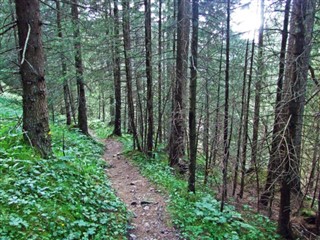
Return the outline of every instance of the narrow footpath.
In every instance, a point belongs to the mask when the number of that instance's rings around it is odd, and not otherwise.
[[[106,148],[104,158],[110,166],[107,170],[107,174],[111,182],[112,187],[115,189],[117,194],[127,206],[128,210],[132,212],[133,216],[130,223],[130,228],[128,236],[128,240],[171,240],[180,239],[177,231],[173,227],[170,221],[169,215],[165,212],[166,206],[166,199],[150,182],[139,173],[137,167],[133,166],[131,162],[121,155],[122,144],[113,139],[107,139],[105,142]]]

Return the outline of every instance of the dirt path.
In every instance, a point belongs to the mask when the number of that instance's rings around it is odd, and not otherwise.
[[[121,155],[120,156],[122,144],[112,139],[107,139],[105,143],[106,145],[106,150],[103,158],[108,162],[110,166],[107,170],[107,173],[111,182],[112,186],[116,191],[117,195],[126,203],[128,209],[134,214],[130,224],[132,228],[129,232],[129,236],[128,239],[135,240],[170,240],[179,239],[177,231],[170,225],[170,221],[168,215],[165,211],[166,204],[165,199],[153,185],[145,178],[141,176],[137,168]]]

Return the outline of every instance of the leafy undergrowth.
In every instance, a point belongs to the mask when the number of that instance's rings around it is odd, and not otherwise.
[[[90,122],[90,129],[94,130],[94,132],[97,137],[101,139],[105,139],[112,135],[113,131],[111,127],[106,125],[106,123],[105,123],[100,120],[95,120]]]
[[[55,157],[48,160],[41,159],[30,146],[24,143],[21,131],[21,106],[11,97],[0,97],[0,183],[0,239],[86,239],[125,239],[127,220],[126,208],[115,195],[111,189],[104,171],[105,164],[101,157],[103,146],[80,134],[75,130],[70,130],[61,125],[51,126],[53,149]]]
[[[131,142],[128,137],[122,139],[126,147],[126,153],[129,158],[132,158],[145,176],[169,194],[169,211],[173,219],[173,223],[179,228],[184,238],[192,240],[201,239],[215,239],[220,240],[224,239],[233,240],[242,239],[246,240],[267,239],[281,239],[275,234],[276,230],[275,224],[264,216],[250,213],[243,215],[237,212],[233,206],[227,205],[224,211],[220,213],[220,202],[214,198],[214,194],[207,190],[198,189],[196,194],[187,193],[187,181],[178,177],[174,176],[172,169],[168,165],[167,159],[165,154],[155,154],[155,159],[149,159],[142,154],[137,152],[131,151]]]

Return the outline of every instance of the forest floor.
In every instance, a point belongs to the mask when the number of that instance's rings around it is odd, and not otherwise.
[[[105,140],[106,150],[105,148],[104,158],[110,166],[106,171],[112,186],[115,190],[118,197],[126,204],[128,209],[132,214],[128,236],[128,239],[133,240],[145,240],[168,239],[166,240],[180,239],[178,231],[172,226],[169,214],[166,211],[166,197],[159,190],[140,174],[138,168],[131,163],[128,159],[121,155],[122,149],[121,143],[111,138]]]

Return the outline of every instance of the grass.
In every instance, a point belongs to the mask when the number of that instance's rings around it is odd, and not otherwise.
[[[187,181],[179,176],[175,176],[172,169],[168,165],[167,155],[163,153],[156,153],[154,159],[150,159],[138,152],[131,151],[132,143],[129,137],[125,136],[122,140],[126,148],[126,153],[128,158],[132,158],[135,163],[140,169],[142,174],[154,183],[169,195],[168,209],[171,215],[174,225],[180,229],[181,233],[184,238],[192,240],[201,239],[214,239],[218,240],[227,239],[235,240],[240,239],[246,240],[267,239],[281,239],[276,233],[276,227],[274,223],[270,221],[267,217],[249,212],[242,215],[236,211],[234,207],[229,205],[225,206],[224,212],[220,212],[220,202],[216,200],[213,191],[199,186],[196,194],[187,193]]]
[[[105,163],[101,158],[103,146],[89,138],[80,134],[75,130],[69,129],[62,125],[51,125],[52,140],[53,150],[55,157],[48,160],[41,159],[39,155],[28,145],[24,142],[21,130],[21,111],[20,100],[10,95],[0,97],[0,176],[0,240],[20,239],[125,239],[127,228],[127,212],[125,206],[115,195],[110,186],[105,174]]]

